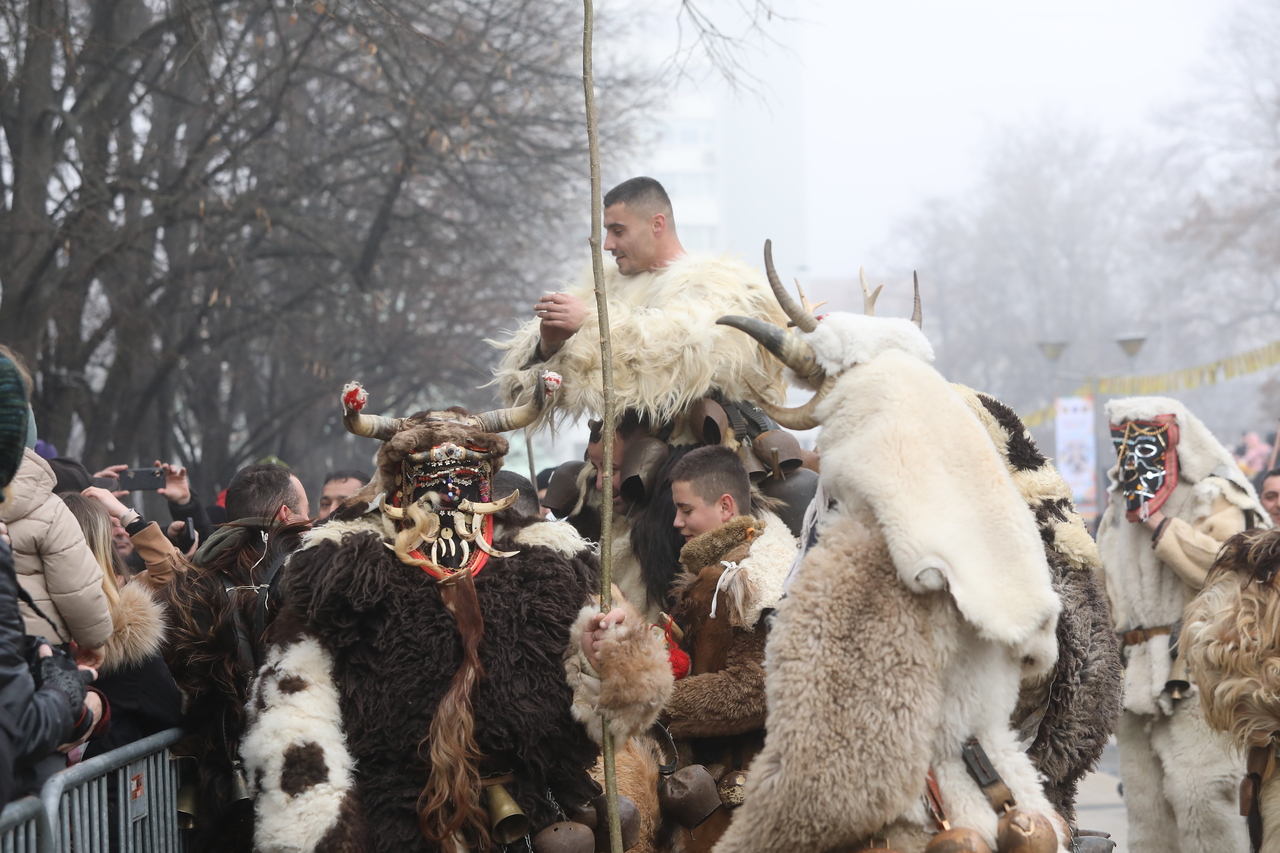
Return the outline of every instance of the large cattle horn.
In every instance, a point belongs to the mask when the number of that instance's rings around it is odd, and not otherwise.
[[[352,382],[343,387],[342,394],[342,401],[344,409],[343,422],[346,429],[353,434],[385,441],[394,436],[403,424],[403,419],[361,414],[361,411],[367,401],[367,393],[358,382]]]
[[[814,414],[816,407],[835,385],[835,377],[827,377],[812,398],[801,406],[793,408],[780,407],[769,402],[757,391],[752,388],[756,404],[770,417],[785,428],[795,430],[812,429],[820,425]]]
[[[473,416],[472,422],[487,432],[499,432],[512,431],[527,426],[535,420],[544,407],[545,401],[557,391],[562,383],[562,378],[558,373],[539,371],[537,381],[530,399],[525,405],[496,410]]]
[[[771,249],[771,240],[766,240],[764,250],[766,274],[771,287],[779,304],[795,326],[806,332],[813,332],[817,327],[817,321],[811,313],[807,311],[791,297],[782,284],[773,264]]]
[[[918,273],[913,270],[914,297],[913,312],[911,319],[918,327],[922,329],[922,312],[921,301],[918,277]]]
[[[817,387],[826,376],[818,363],[812,347],[805,341],[771,323],[759,319],[728,314],[718,319],[716,323],[739,329],[754,338],[800,377]]]

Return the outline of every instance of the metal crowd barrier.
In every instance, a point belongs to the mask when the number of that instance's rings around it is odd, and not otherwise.
[[[178,828],[177,793],[179,783],[177,765],[169,759],[168,750],[182,735],[176,727],[88,760],[50,777],[37,797],[28,797],[8,804],[0,814],[0,853],[181,853],[186,846]]]
[[[8,803],[0,813],[0,853],[38,853],[38,840],[42,831],[46,831],[48,824],[41,800],[33,795]]]

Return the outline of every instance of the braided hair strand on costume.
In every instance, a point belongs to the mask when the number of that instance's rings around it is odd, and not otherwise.
[[[419,744],[420,755],[424,745],[429,747],[430,772],[426,787],[418,799],[419,825],[424,836],[432,843],[447,848],[446,841],[455,834],[462,834],[469,846],[484,850],[491,849],[488,814],[481,802],[481,785],[478,767],[482,756],[475,738],[475,723],[472,704],[472,690],[484,673],[478,651],[483,634],[483,619],[471,572],[461,572],[440,583],[439,589],[446,607],[455,618],[462,640],[463,661],[452,679],[449,689],[437,707],[426,739]]]
[[[394,552],[400,561],[408,565],[423,568],[430,565],[429,561],[412,555],[411,553],[423,539],[435,537],[440,529],[440,520],[438,515],[433,512],[427,512],[418,501],[408,504],[405,510],[405,519],[410,525],[397,533],[394,543]]]

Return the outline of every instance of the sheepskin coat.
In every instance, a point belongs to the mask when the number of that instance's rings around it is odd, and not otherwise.
[[[112,621],[102,583],[102,569],[86,543],[80,526],[62,500],[52,493],[57,479],[48,463],[28,447],[10,488],[12,497],[0,507],[0,521],[8,525],[16,572],[20,583],[53,625],[33,612],[25,603],[21,605],[28,634],[43,636],[57,644],[73,640],[84,648],[100,647],[112,635]]]
[[[776,612],[766,654],[767,740],[748,777],[746,799],[762,806],[737,815],[716,849],[722,853],[791,849],[824,850],[887,835],[891,848],[921,851],[934,830],[921,802],[929,769],[933,769],[951,825],[974,829],[995,849],[996,813],[962,765],[961,746],[976,736],[1021,807],[1055,820],[1036,770],[1010,724],[1024,679],[1044,677],[1056,663],[1059,602],[1035,520],[986,430],[964,400],[929,364],[933,351],[917,327],[907,321],[832,313],[803,337],[833,384],[813,411],[820,424],[821,484],[830,504],[818,524],[818,543],[808,551]],[[1067,838],[1065,825],[1054,821],[1061,845]]]
[[[1064,818],[1075,823],[1074,802],[1079,781],[1096,766],[1119,719],[1123,678],[1119,642],[1113,630],[1109,605],[1099,575],[1101,560],[1095,544],[1074,506],[1071,489],[1041,452],[1017,415],[1008,407],[989,396],[957,384],[958,391],[990,435],[1024,500],[1035,516],[1056,592],[1063,602],[1057,627],[1058,659],[1050,675],[1024,679],[1012,721],[1037,769],[1042,773],[1046,795]]]
[[[257,795],[255,845],[261,851],[427,851],[415,806],[430,773],[424,741],[437,706],[461,660],[461,639],[432,576],[400,562],[386,545],[394,531],[377,511],[333,522],[312,532],[287,566],[281,592],[287,604],[271,628],[267,659],[248,702],[249,728],[241,752]],[[671,675],[661,640],[632,610],[604,652],[605,679],[593,671],[579,649],[599,576],[595,554],[567,523],[538,521],[508,511],[498,514],[493,547],[516,555],[491,559],[474,581],[485,625],[480,654],[485,674],[472,691],[476,739],[484,755],[482,767],[513,771],[516,780],[506,786],[538,830],[559,819],[558,809],[583,805],[600,791],[589,774],[599,752],[584,723],[599,727],[598,714],[607,712],[623,738],[651,724],[670,689]]]
[[[623,277],[612,262],[606,265],[613,366],[613,385],[618,411],[635,410],[655,424],[666,423],[716,388],[732,399],[751,399],[754,389],[780,401],[785,392],[781,368],[753,340],[714,322],[723,315],[751,316],[785,325],[786,321],[760,271],[732,258],[688,253],[657,271]],[[588,415],[598,418],[604,410],[601,376],[601,352],[592,273],[588,266],[565,290],[585,302],[589,310],[580,330],[544,363],[537,360],[540,320],[530,319],[506,340],[494,344],[507,351],[496,371],[496,381],[508,406],[527,396],[539,368],[559,372],[565,381],[554,403],[540,418],[556,421]]]
[[[181,695],[161,653],[167,629],[167,618],[164,610],[144,585],[132,582],[119,589],[119,603],[111,606],[114,629],[104,648],[104,662],[95,685],[107,697],[111,710],[111,727],[107,733],[88,742],[85,757],[91,757],[181,724]]]
[[[1110,500],[1100,524],[1097,538],[1116,632],[1123,633],[1136,628],[1166,627],[1181,621],[1184,609],[1204,583],[1206,572],[1223,541],[1245,529],[1248,512],[1257,524],[1269,524],[1269,517],[1227,450],[1180,401],[1157,397],[1115,399],[1107,405],[1108,420],[1113,424],[1174,413],[1179,429],[1178,453],[1179,481],[1160,510],[1170,519],[1157,543],[1146,524],[1127,521],[1115,465],[1108,471]],[[1173,712],[1172,700],[1165,688],[1175,664],[1170,652],[1171,634],[1159,634],[1126,649],[1124,708],[1139,714],[1161,715]]]

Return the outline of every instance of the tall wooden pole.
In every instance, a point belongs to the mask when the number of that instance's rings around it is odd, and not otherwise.
[[[600,173],[598,132],[594,93],[592,58],[593,23],[593,0],[584,0],[583,57],[583,77],[589,150],[591,194],[591,229],[590,242],[602,360],[602,376],[604,403],[602,438],[602,514],[600,560],[601,572],[601,612],[606,613],[612,609],[611,587],[613,446],[616,417],[612,378],[610,330],[602,251],[602,195]],[[611,853],[623,853],[616,779],[614,741],[607,718],[602,718],[602,729],[604,773]]]

